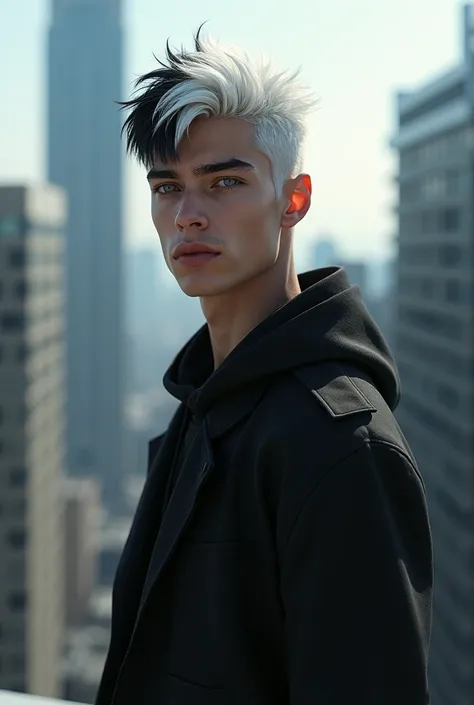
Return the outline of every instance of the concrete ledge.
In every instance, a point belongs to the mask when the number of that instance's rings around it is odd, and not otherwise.
[[[59,705],[63,702],[63,705],[81,705],[78,703],[73,703],[55,699],[47,698],[25,694],[12,692],[8,691],[0,690],[0,705]]]

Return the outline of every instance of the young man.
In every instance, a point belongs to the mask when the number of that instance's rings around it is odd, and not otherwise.
[[[305,118],[311,102],[294,77],[257,64],[198,37],[193,52],[167,50],[167,60],[137,82],[140,90],[125,106],[130,110],[125,126],[129,149],[146,166],[151,193],[152,216],[167,264],[184,293],[200,299],[207,323],[183,348],[165,375],[164,386],[181,404],[166,434],[151,442],[148,477],[116,576],[110,648],[96,704],[100,705],[425,705],[429,701],[426,675],[431,616],[432,550],[423,483],[414,459],[392,414],[400,393],[396,367],[377,328],[342,269],[335,267],[296,276],[292,253],[294,228],[311,207],[311,179],[299,170]]]

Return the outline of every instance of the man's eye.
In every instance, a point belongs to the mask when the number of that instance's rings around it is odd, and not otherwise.
[[[228,189],[231,189],[242,184],[242,181],[236,178],[230,177],[224,177],[218,181],[215,185],[221,187]]]
[[[176,184],[170,183],[165,183],[157,186],[152,189],[154,193],[166,194],[171,193],[177,190],[177,188]]]

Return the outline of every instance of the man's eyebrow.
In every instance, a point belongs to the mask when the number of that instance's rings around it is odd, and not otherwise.
[[[147,175],[147,180],[157,179],[164,178],[177,179],[178,177],[177,173],[172,170],[168,169],[162,169],[152,168]]]
[[[197,176],[218,173],[223,171],[234,170],[254,170],[255,168],[253,164],[236,158],[232,158],[208,164],[198,166],[192,172]]]
[[[231,170],[254,170],[256,166],[246,161],[236,158],[232,158],[226,160],[200,165],[193,169],[193,175],[200,176],[213,174]],[[147,180],[158,179],[179,179],[178,174],[174,171],[170,169],[164,169],[152,168],[147,175]]]

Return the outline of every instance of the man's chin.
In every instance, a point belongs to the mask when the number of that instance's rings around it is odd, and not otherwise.
[[[177,278],[177,282],[184,294],[192,298],[201,298],[221,295],[226,293],[233,288],[231,283],[212,281],[212,278],[208,277],[206,282],[204,278],[188,276]]]

